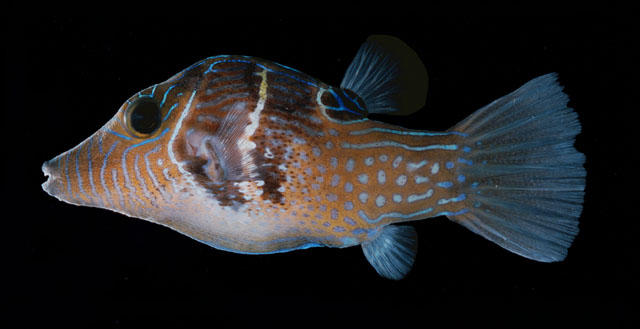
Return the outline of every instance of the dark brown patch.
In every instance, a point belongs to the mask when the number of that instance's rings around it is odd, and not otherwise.
[[[361,109],[366,109],[366,104],[365,104],[363,99],[355,93],[352,91],[348,89],[342,89],[342,91],[349,97],[347,97],[355,106],[354,110],[361,111]]]
[[[194,103],[193,112],[183,121],[183,128],[176,142],[176,157],[185,163],[185,168],[194,176],[197,183],[208,191],[222,206],[236,206],[247,202],[234,182],[259,180],[264,181],[262,199],[269,200],[275,205],[285,205],[284,194],[278,190],[286,180],[286,173],[277,167],[284,162],[291,168],[293,158],[301,157],[299,153],[291,153],[290,158],[286,158],[287,146],[294,146],[294,138],[298,137],[310,140],[324,135],[322,124],[316,102],[317,88],[311,85],[317,83],[312,78],[262,60],[243,57],[228,57],[229,63],[216,64],[216,72],[212,70],[205,74]],[[236,141],[249,123],[248,116],[255,109],[259,99],[260,86],[263,78],[255,72],[260,72],[267,67],[267,96],[265,106],[261,112],[260,123],[251,139],[257,146],[249,154],[256,168],[250,177],[242,164],[243,155],[237,147]],[[226,170],[223,181],[212,179],[212,171],[208,166],[212,156],[198,151],[202,138],[209,138],[212,146],[216,151],[216,158]],[[239,112],[230,106],[235,103],[244,103],[243,112]],[[350,119],[349,113],[337,113],[336,118]],[[210,66],[210,62],[201,66],[199,70],[202,75]],[[227,99],[215,100],[230,94],[236,95]],[[207,96],[205,87],[213,90]],[[208,106],[196,106],[207,102],[212,105]],[[349,94],[343,94],[349,98],[358,99]],[[187,131],[194,135],[189,137]],[[242,97],[237,95],[246,92]],[[362,118],[354,115],[353,118]]]

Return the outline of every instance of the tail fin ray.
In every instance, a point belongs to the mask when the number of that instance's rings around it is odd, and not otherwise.
[[[524,257],[546,262],[563,260],[578,230],[578,219],[582,210],[586,172],[583,167],[585,157],[572,146],[576,136],[581,129],[577,114],[567,106],[569,99],[557,82],[557,74],[548,74],[532,80],[514,92],[495,101],[476,112],[450,130],[467,133],[468,160],[474,165],[460,167],[459,172],[467,177],[469,183],[466,200],[469,211],[451,219],[505,248]]]

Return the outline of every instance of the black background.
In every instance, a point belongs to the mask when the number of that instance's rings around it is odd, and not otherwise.
[[[296,18],[208,16],[184,19],[174,17],[114,19],[76,18],[15,20],[6,26],[3,72],[3,194],[5,244],[3,298],[12,306],[3,309],[3,320],[24,327],[142,327],[149,325],[176,327],[236,327],[247,324],[267,326],[320,324],[335,327],[369,324],[421,327],[495,326],[514,327],[558,327],[562,326],[629,327],[636,325],[637,247],[632,240],[638,233],[638,216],[631,216],[631,193],[626,190],[633,158],[632,95],[628,66],[631,61],[631,25],[615,16],[583,16],[358,17],[318,17]],[[413,223],[420,235],[420,248],[414,268],[405,279],[397,282],[381,279],[365,259],[360,248],[337,249],[319,248],[274,255],[248,256],[219,251],[163,227],[104,210],[67,205],[49,196],[39,187],[45,180],[40,168],[43,162],[78,144],[106,123],[129,96],[165,79],[205,57],[222,54],[242,54],[268,59],[300,70],[336,86],[361,43],[371,34],[390,34],[401,38],[420,55],[429,72],[430,86],[426,109],[407,117],[375,116],[380,120],[416,129],[444,130],[491,101],[510,92],[536,76],[557,71],[583,126],[575,147],[587,155],[587,189],[579,233],[565,262],[549,264],[533,262],[508,252],[442,217]]]

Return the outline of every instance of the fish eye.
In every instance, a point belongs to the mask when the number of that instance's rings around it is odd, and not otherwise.
[[[154,99],[145,97],[139,99],[129,106],[125,118],[127,126],[131,132],[140,137],[144,137],[153,133],[161,126],[161,118],[160,109],[157,103]]]

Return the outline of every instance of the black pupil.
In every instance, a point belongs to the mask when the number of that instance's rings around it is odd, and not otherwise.
[[[154,100],[148,99],[147,100],[143,99],[135,103],[133,108],[130,113],[130,127],[140,134],[151,134],[159,127],[161,122],[160,115],[160,111],[158,106]]]

